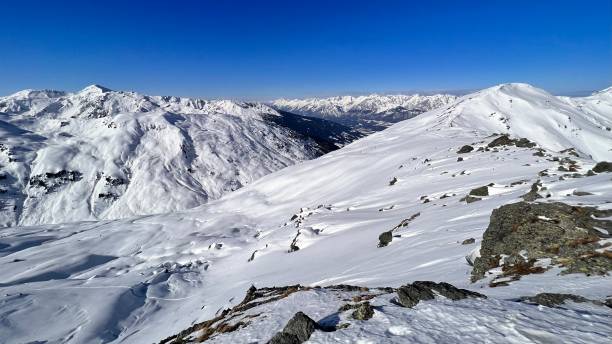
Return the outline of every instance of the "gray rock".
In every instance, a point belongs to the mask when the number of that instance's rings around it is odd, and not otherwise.
[[[567,301],[571,301],[580,303],[587,302],[591,301],[581,296],[570,294],[546,293],[541,293],[534,296],[521,298],[521,301],[550,307],[555,307],[559,305],[563,304]]]
[[[482,200],[478,197],[469,196],[471,195],[466,195],[466,196],[460,199],[460,201],[465,201],[467,203],[471,203]]]
[[[611,172],[612,172],[612,162],[602,161],[603,162],[599,162],[593,167],[592,171],[596,173]]]
[[[384,247],[388,245],[392,240],[393,237],[392,232],[393,231],[388,231],[381,233],[379,236],[379,242],[378,247]]]
[[[429,281],[418,281],[413,283],[413,285],[417,285],[422,287],[427,288],[436,292],[442,296],[455,301],[468,298],[486,298],[486,296],[482,294],[468,290],[464,289],[457,288],[450,284],[445,282],[441,282],[437,283]]]
[[[288,322],[284,328],[282,332],[293,335],[298,338],[300,344],[301,343],[307,341],[310,337],[317,327],[317,325],[315,321],[302,312],[300,311],[295,314]]]
[[[442,282],[438,283],[430,281],[417,281],[398,288],[397,292],[399,304],[405,307],[410,308],[414,307],[421,301],[431,300],[435,298],[436,293],[444,297],[455,301],[467,298],[487,298],[484,295],[464,289],[459,289],[448,283]]]
[[[431,300],[435,298],[435,296],[431,289],[423,286],[412,284],[408,284],[397,289],[398,301],[403,307],[411,308],[417,305],[421,301],[427,300]]]
[[[583,191],[574,190],[572,194],[576,196],[584,196],[593,195],[592,193]]]
[[[461,244],[464,245],[472,244],[475,243],[475,239],[473,238],[470,238],[463,240]]]
[[[487,196],[489,195],[488,190],[488,186],[483,186],[471,190],[469,194],[469,195],[474,196]]]
[[[468,153],[474,150],[474,148],[472,146],[468,145],[464,145],[456,152],[460,154],[467,153]]]
[[[268,344],[300,344],[302,343],[297,336],[288,333],[282,332],[277,332],[268,342]]]
[[[475,259],[472,274],[473,281],[483,278],[486,271],[501,266],[504,276],[518,277],[525,274],[543,272],[545,268],[534,266],[536,259],[551,258],[552,263],[564,267],[563,273],[579,273],[604,275],[612,269],[612,257],[608,254],[596,251],[601,248],[600,240],[611,236],[600,232],[597,228],[612,232],[612,221],[600,219],[612,215],[612,210],[600,210],[590,207],[573,206],[562,203],[535,203],[519,202],[502,206],[492,212],[489,225],[483,236],[479,257]],[[500,257],[505,257],[501,264]]]

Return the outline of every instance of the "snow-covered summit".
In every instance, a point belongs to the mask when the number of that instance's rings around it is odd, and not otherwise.
[[[574,148],[599,160],[612,159],[612,151],[609,142],[611,136],[612,118],[612,98],[606,98],[603,93],[585,98],[577,98],[557,97],[543,90],[527,84],[511,83],[494,86],[462,97],[454,103],[425,114],[416,120],[428,123],[434,121],[440,126],[460,127],[464,129],[478,131],[485,133],[505,133],[513,136],[527,138],[548,149],[559,151],[569,148]],[[591,111],[584,108],[594,106]]]

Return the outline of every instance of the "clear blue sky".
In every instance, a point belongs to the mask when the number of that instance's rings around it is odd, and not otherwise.
[[[0,24],[0,94],[5,95],[24,88],[49,88],[73,91],[94,83],[120,90],[133,90],[148,94],[176,95],[221,98],[264,99],[364,92],[397,92],[415,90],[453,90],[481,88],[504,82],[527,82],[556,93],[601,89],[612,85],[612,0],[452,1],[314,1],[230,1],[65,1],[8,1],[3,3]]]

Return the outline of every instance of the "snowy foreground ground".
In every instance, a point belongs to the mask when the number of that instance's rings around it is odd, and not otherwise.
[[[585,176],[597,161],[612,161],[612,91],[608,90],[587,98],[562,99],[525,84],[500,85],[459,99],[455,103],[398,124],[317,159],[282,169],[204,206],[187,211],[119,220],[8,228],[0,230],[0,343],[45,343],[150,343],[162,340],[239,303],[252,284],[257,288],[298,284],[306,286],[348,284],[369,287],[397,287],[418,280],[442,281],[487,295],[489,299],[437,300],[423,302],[410,310],[391,303],[392,294],[380,295],[370,301],[376,308],[373,318],[333,332],[314,332],[310,342],[382,343],[395,342],[436,343],[472,342],[545,343],[605,343],[612,334],[611,309],[601,306],[571,303],[560,309],[515,302],[517,298],[544,292],[570,293],[601,301],[612,295],[610,276],[560,275],[556,266],[541,274],[528,275],[505,286],[491,287],[489,278],[470,283],[471,267],[464,257],[476,254],[493,209],[519,200],[538,179],[546,190],[539,202],[561,201],[612,210],[612,172]],[[351,296],[328,290],[303,290],[258,310],[266,316],[256,318],[250,326],[211,338],[212,342],[235,343],[266,342],[299,310],[318,321],[332,314]],[[508,146],[478,151],[497,137],[494,133],[509,133],[511,137],[526,138],[538,144],[535,148]],[[377,247],[379,235],[420,212],[408,225],[395,231],[393,241],[386,247]],[[472,189],[490,184],[489,195],[474,203],[459,201]],[[577,164],[576,173],[564,172],[563,158],[571,158]],[[460,155],[456,151],[464,145],[473,145],[474,151]],[[574,147],[579,157],[560,151]],[[467,238],[475,238],[475,244],[460,244]],[[534,155],[540,147],[544,156]]]

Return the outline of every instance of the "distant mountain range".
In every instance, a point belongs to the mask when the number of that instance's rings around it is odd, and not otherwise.
[[[446,105],[456,100],[458,96],[446,94],[421,95],[417,94],[409,95],[381,95],[374,94],[362,96],[343,96],[324,98],[292,99],[279,99],[272,102],[272,106],[279,109],[302,115],[322,118],[340,123],[366,133],[382,130],[393,124],[413,117],[424,112]]]

